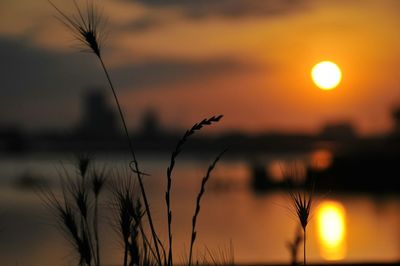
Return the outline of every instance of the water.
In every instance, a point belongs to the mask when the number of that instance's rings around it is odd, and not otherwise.
[[[294,238],[298,228],[288,196],[283,192],[276,192],[256,196],[247,186],[250,173],[246,164],[239,160],[223,160],[216,168],[203,201],[198,223],[198,236],[195,246],[195,256],[200,257],[205,253],[205,247],[212,251],[227,250],[233,243],[235,262],[240,263],[289,263],[291,258],[286,243]],[[316,201],[308,231],[307,240],[308,261],[321,262],[334,259],[345,262],[358,261],[392,261],[400,259],[400,198],[395,196],[375,197],[367,195],[343,195],[333,193],[316,194]],[[3,265],[74,265],[74,253],[55,226],[56,222],[49,211],[45,208],[33,190],[19,188],[14,185],[16,180],[26,173],[38,175],[55,184],[62,161],[67,171],[72,169],[71,158],[60,155],[31,155],[24,157],[1,157],[0,164],[0,257]],[[201,180],[212,158],[192,159],[183,156],[177,163],[173,181],[172,200],[174,246],[175,259],[179,262],[188,252],[192,217],[195,199]],[[168,164],[168,155],[153,155],[149,154],[140,159],[142,169],[152,174],[145,183],[149,196],[157,229],[162,239],[166,239],[166,213],[164,202],[166,168]],[[107,199],[102,204],[102,224],[103,262],[114,265],[121,261],[121,248],[116,235],[111,227],[112,217]],[[126,161],[123,156],[103,155],[96,160],[99,166],[105,165],[110,168],[124,167]],[[216,185],[227,181],[231,184],[227,189],[216,189],[221,187]],[[302,258],[302,250],[299,250],[299,259]],[[333,211],[325,207],[334,206]],[[59,188],[54,185],[54,191]]]

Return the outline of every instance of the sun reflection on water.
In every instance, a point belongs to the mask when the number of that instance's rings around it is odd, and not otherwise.
[[[320,253],[323,258],[327,260],[340,260],[344,258],[346,254],[346,223],[345,210],[342,204],[338,202],[332,201],[326,201],[321,203],[317,210],[317,217],[318,235],[320,246]]]

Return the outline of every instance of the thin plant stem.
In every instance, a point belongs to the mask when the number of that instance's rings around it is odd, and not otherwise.
[[[168,234],[169,240],[169,247],[167,263],[168,266],[173,266],[172,249],[172,232],[171,228],[172,222],[172,218],[171,203],[170,199],[171,195],[172,175],[173,170],[175,166],[177,156],[179,155],[181,151],[183,146],[186,142],[188,138],[204,127],[220,121],[223,116],[219,115],[220,116],[213,116],[207,119],[204,119],[200,122],[193,125],[191,129],[187,130],[183,136],[179,141],[176,147],[171,156],[170,163],[167,169],[167,190],[165,196],[167,211]]]
[[[93,257],[94,263],[94,265],[98,265],[97,258],[94,247],[93,238],[92,234],[91,236],[91,231],[89,225],[89,221],[88,223],[87,217],[84,217],[82,221],[82,227],[85,228],[86,226],[86,232],[88,239],[89,246]]]
[[[107,78],[109,85],[111,89],[116,103],[126,136],[132,157],[133,159],[134,169],[132,169],[137,175],[142,196],[146,210],[151,232],[152,232],[153,241],[156,249],[157,259],[161,266],[161,258],[158,245],[157,238],[153,222],[150,211],[150,209],[144,186],[141,175],[141,173],[139,170],[138,164],[131,140],[130,141],[129,132],[125,120],[118,98],[112,82],[107,69],[103,61],[101,56],[98,56],[99,59],[104,72]]]
[[[108,82],[113,94],[114,99],[116,103],[118,109],[119,115],[121,119],[126,137],[127,137],[127,141],[129,146],[130,151],[134,161],[136,162],[136,156],[134,152],[132,142],[131,142],[124,115],[120,105],[119,100],[117,96],[116,91],[114,87],[107,69],[101,56],[98,56],[99,59],[103,70],[106,76]]]
[[[200,190],[197,196],[196,201],[195,211],[194,214],[192,218],[192,226],[191,237],[189,253],[189,257],[188,266],[192,266],[192,258],[194,242],[195,242],[197,234],[196,229],[196,225],[198,216],[200,212],[201,200],[205,192],[205,188],[208,181],[210,177],[211,173],[214,169],[217,163],[225,152],[227,151],[225,150],[219,154],[208,168],[206,175],[203,178],[201,184]]]
[[[304,265],[306,265],[306,228],[303,229],[304,234],[303,249],[304,255],[303,253],[304,259]]]
[[[140,221],[139,229],[141,233],[143,241],[143,246],[148,246],[149,248],[149,250],[154,257],[156,257],[156,256],[145,233],[141,222]]]
[[[100,254],[99,247],[100,245],[99,240],[98,223],[98,198],[96,195],[95,199],[94,214],[94,229],[96,250],[97,262],[97,266],[99,266],[101,265],[100,260]]]

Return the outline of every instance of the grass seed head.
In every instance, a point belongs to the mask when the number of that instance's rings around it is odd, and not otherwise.
[[[85,178],[87,171],[90,165],[92,160],[90,156],[87,154],[78,154],[76,157],[76,166],[78,171],[82,178]]]
[[[95,194],[95,197],[98,197],[104,187],[104,185],[106,181],[106,175],[104,171],[103,172],[99,172],[95,170],[94,170],[92,174],[92,178],[91,180],[93,193]]]
[[[297,216],[303,229],[304,230],[305,230],[308,224],[311,210],[312,202],[312,196],[311,194],[307,195],[306,192],[295,192],[290,194],[295,210]]]
[[[58,14],[57,18],[71,31],[77,40],[83,44],[86,49],[83,50],[87,51],[91,51],[100,58],[101,56],[101,45],[103,41],[104,37],[104,32],[103,30],[105,22],[100,11],[99,10],[92,1],[87,1],[86,9],[83,12],[81,9],[75,0],[73,0],[76,10],[76,15],[68,15],[51,2],[50,3],[56,10]]]

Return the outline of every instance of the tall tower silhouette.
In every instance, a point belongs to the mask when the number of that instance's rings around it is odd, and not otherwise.
[[[116,115],[112,109],[109,105],[103,91],[98,89],[93,89],[84,95],[83,100],[83,112],[81,120],[78,126],[78,134],[86,138],[94,138],[99,139],[110,138],[114,137],[119,134],[119,126],[117,118],[116,120]]]

